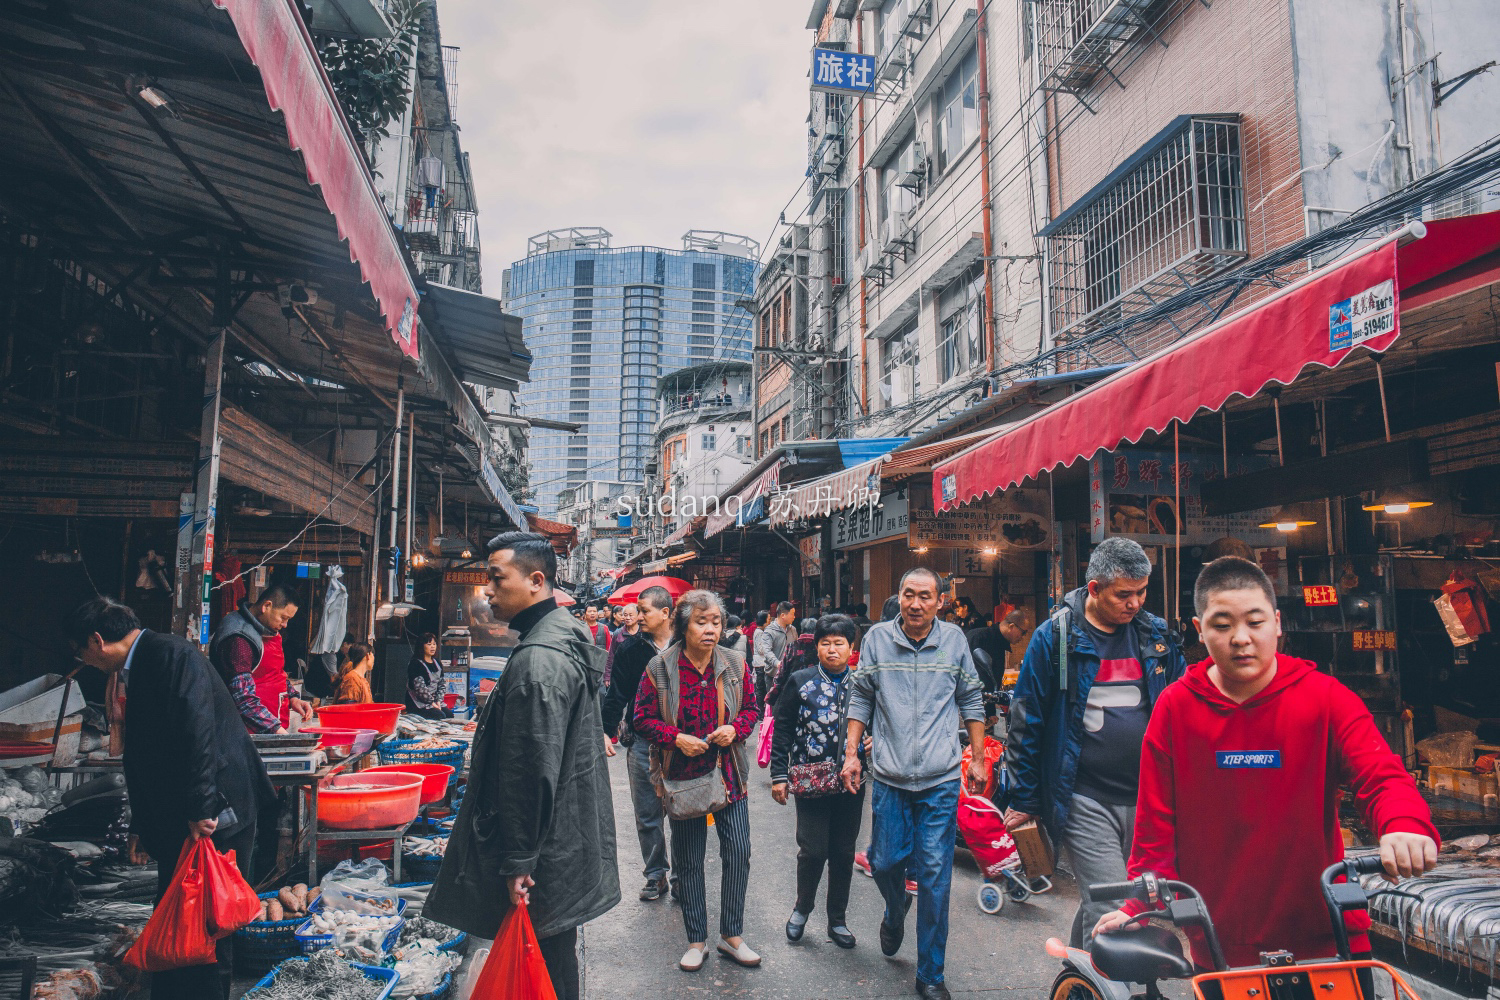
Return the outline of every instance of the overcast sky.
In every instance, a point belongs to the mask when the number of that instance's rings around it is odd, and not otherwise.
[[[501,270],[525,254],[527,237],[550,229],[599,225],[613,233],[615,246],[645,244],[676,248],[687,229],[725,230],[765,241],[783,205],[799,182],[806,165],[807,70],[812,34],[804,28],[812,0],[457,0],[437,0],[443,44],[460,46],[457,120],[477,185],[486,292],[498,296]]]

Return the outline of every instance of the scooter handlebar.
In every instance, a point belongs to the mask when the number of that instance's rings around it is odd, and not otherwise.
[[[1135,896],[1141,888],[1137,880],[1123,882],[1098,884],[1089,886],[1088,891],[1091,900],[1095,902],[1111,902],[1127,900]]]
[[[1351,878],[1356,875],[1376,874],[1385,870],[1380,854],[1368,854],[1335,863],[1324,870],[1320,879],[1324,885],[1332,885],[1337,877],[1343,876]]]

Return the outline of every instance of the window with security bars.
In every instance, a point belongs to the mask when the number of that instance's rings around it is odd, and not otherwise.
[[[1116,56],[1133,43],[1153,36],[1153,24],[1160,19],[1167,4],[1160,0],[1034,0],[1030,5],[1035,50],[1041,65],[1043,89],[1083,94],[1101,78],[1108,79]]]
[[[1041,232],[1047,247],[1053,327],[1059,334],[1078,333],[1130,315],[1248,257],[1238,116],[1183,117],[1159,134],[1095,190],[1088,193]]]

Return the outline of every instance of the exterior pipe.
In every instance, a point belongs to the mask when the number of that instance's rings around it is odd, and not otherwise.
[[[992,225],[990,125],[989,121],[990,103],[987,62],[987,50],[988,36],[986,0],[976,0],[977,26],[977,54],[978,70],[982,213],[982,247],[984,271],[984,297],[985,301],[984,326],[988,349],[987,372],[993,373],[997,366],[998,345],[995,324],[994,279],[994,247]]]
[[[866,156],[865,133],[866,119],[865,96],[857,97],[859,107],[858,174],[859,258],[862,263],[866,242]],[[862,272],[860,283],[860,397],[861,413],[864,417],[869,415],[868,348],[868,280]],[[863,36],[864,14],[860,13],[856,21],[856,50],[863,54]]]

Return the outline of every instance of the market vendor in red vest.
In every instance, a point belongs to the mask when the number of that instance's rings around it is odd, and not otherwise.
[[[230,690],[247,729],[252,733],[278,733],[287,731],[291,711],[296,711],[306,720],[312,713],[309,703],[293,696],[287,674],[281,632],[298,612],[298,598],[289,588],[275,584],[262,592],[254,602],[242,602],[237,610],[224,616],[211,638],[209,658]]]

